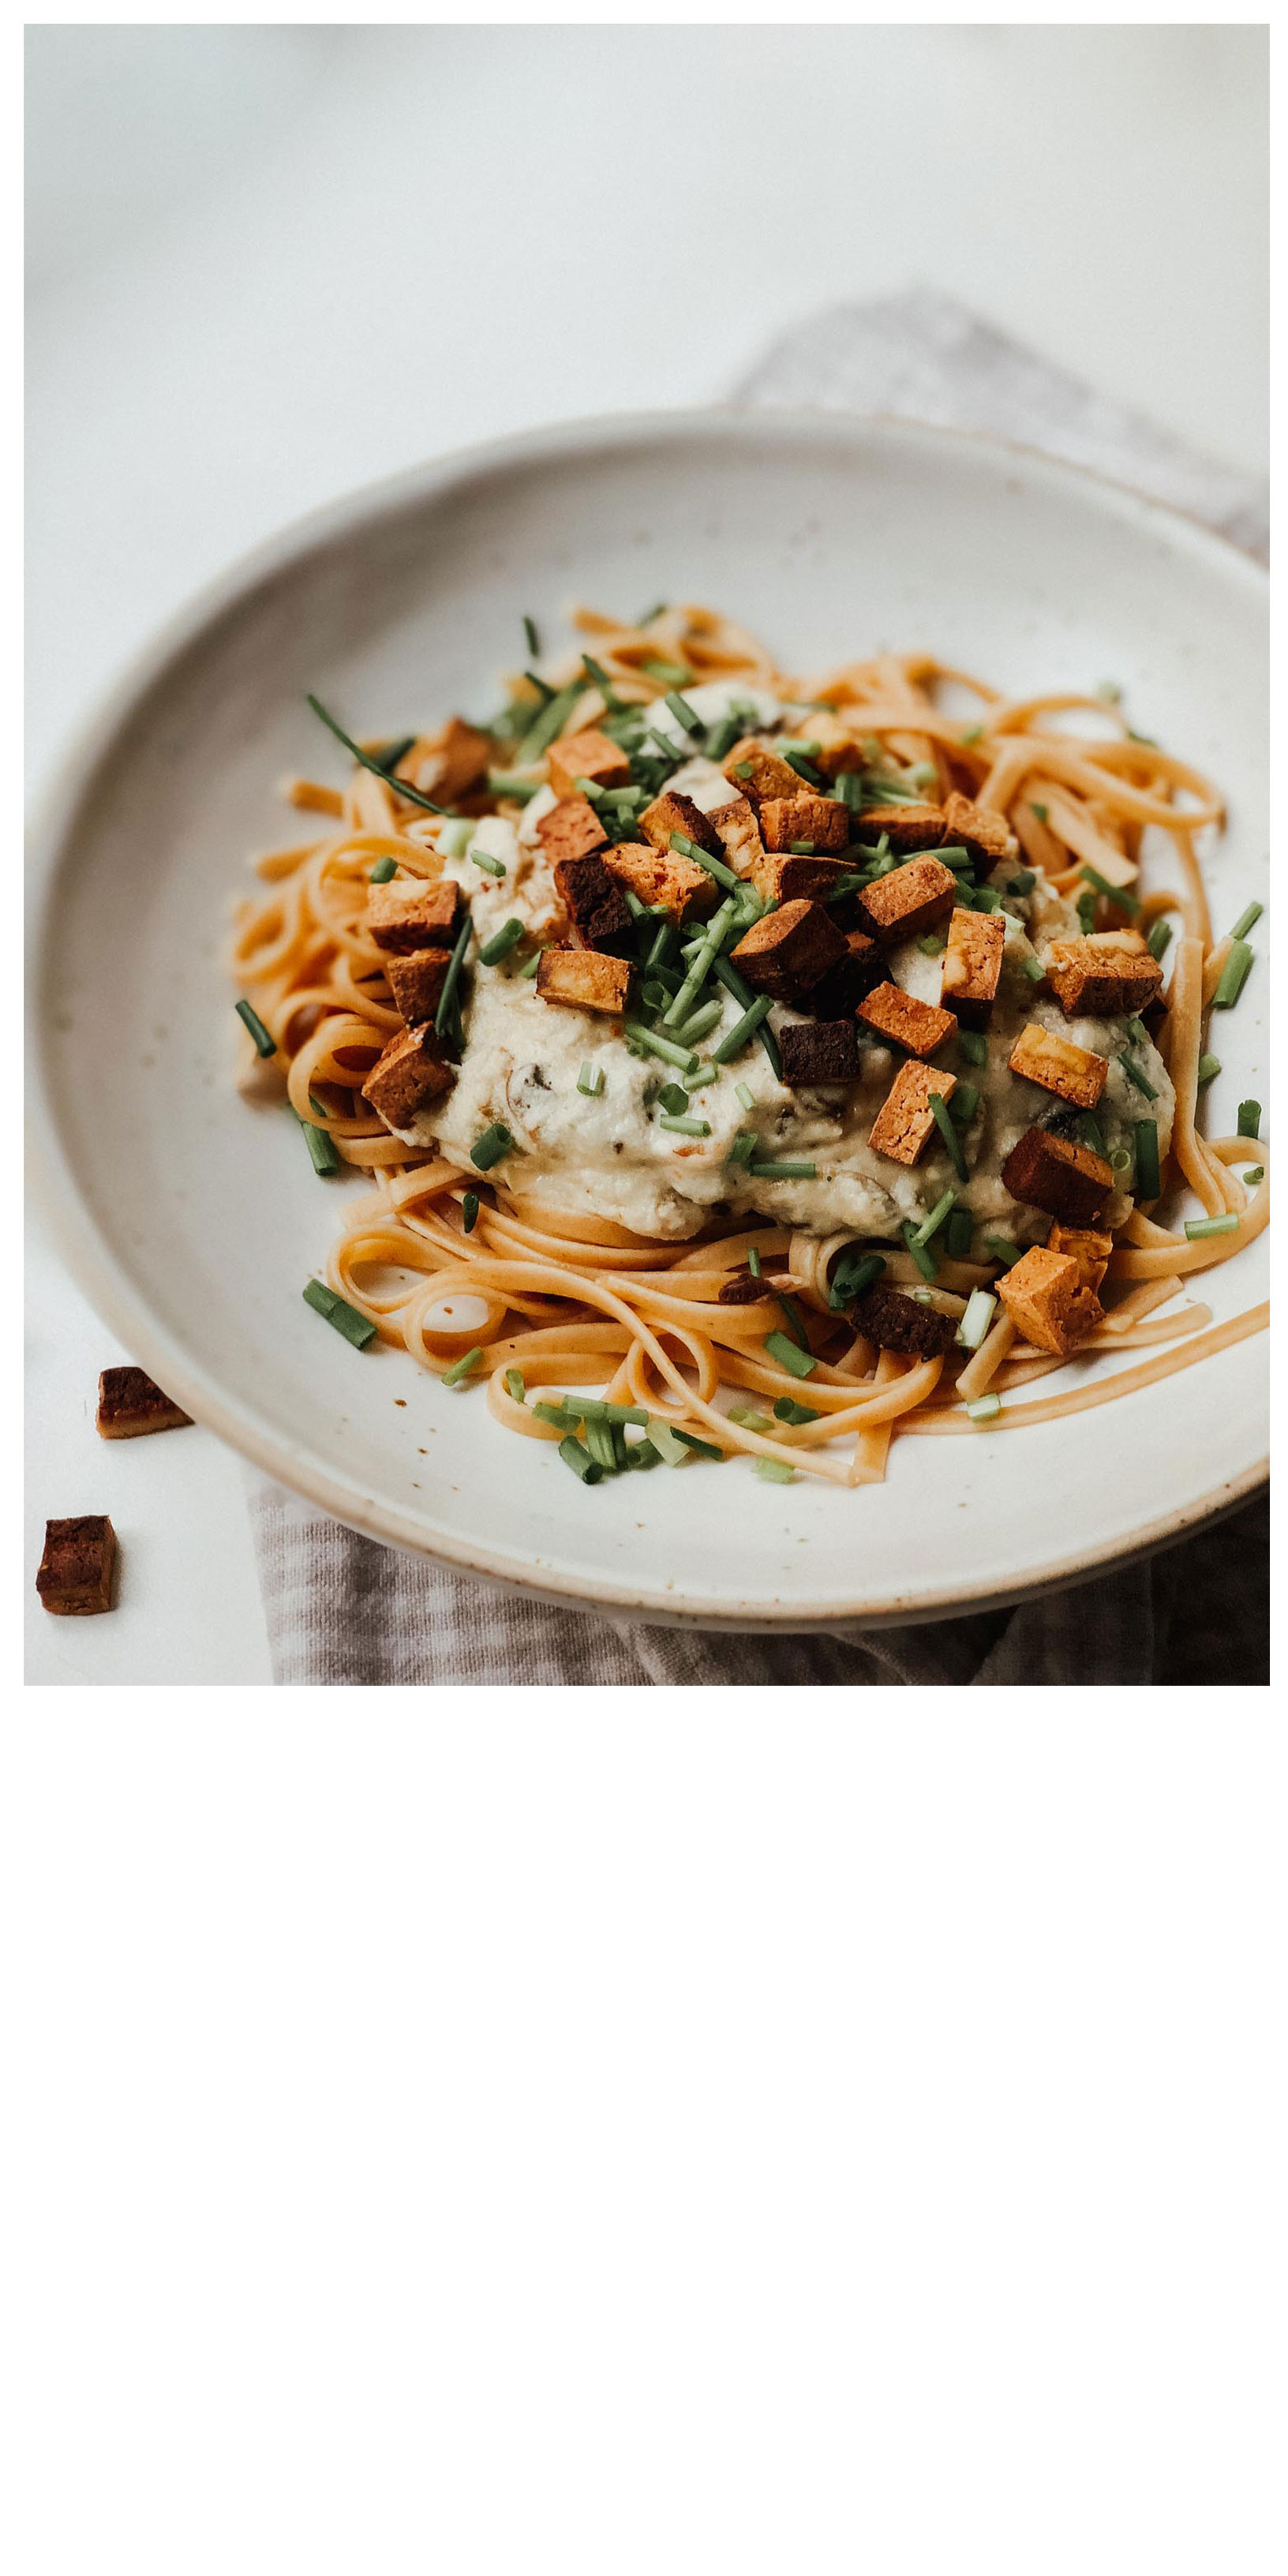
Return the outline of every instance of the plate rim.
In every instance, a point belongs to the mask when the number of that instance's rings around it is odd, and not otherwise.
[[[264,1472],[341,1523],[379,1541],[539,1600],[649,1616],[662,1624],[805,1633],[846,1625],[873,1629],[1006,1606],[1076,1584],[1106,1564],[1132,1564],[1256,1494],[1269,1479],[1268,1455],[1134,1532],[1128,1547],[1112,1539],[1059,1557],[1011,1585],[955,1579],[916,1599],[815,1604],[709,1601],[591,1577],[568,1577],[534,1559],[499,1555],[450,1531],[434,1532],[432,1545],[410,1516],[338,1484],[327,1470],[303,1460],[293,1444],[267,1434],[174,1344],[123,1271],[81,1197],[65,1154],[31,1014],[25,1032],[27,1171],[32,1191],[70,1273],[113,1332],[195,1417]],[[858,443],[866,436],[1013,461],[1057,487],[1090,485],[1136,520],[1161,526],[1264,604],[1270,587],[1266,567],[1220,531],[1110,475],[1021,442],[894,415],[727,403],[678,410],[581,415],[453,449],[321,503],[263,539],[188,596],[130,657],[119,676],[51,757],[33,799],[24,940],[29,991],[46,943],[49,899],[85,787],[139,702],[202,631],[247,592],[374,513],[383,514],[462,479],[502,471],[516,462],[566,459],[588,445],[620,447],[651,438],[666,442],[736,430],[767,446],[809,436]]]

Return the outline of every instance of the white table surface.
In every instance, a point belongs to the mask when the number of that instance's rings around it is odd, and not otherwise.
[[[84,716],[156,625],[226,562],[314,504],[436,452],[561,415],[720,398],[774,335],[818,309],[923,283],[958,298],[1099,387],[1237,467],[1265,469],[1265,30],[1256,27],[464,28],[54,26],[30,34],[30,759],[37,788]],[[271,1677],[237,1459],[203,1429],[104,1445],[92,1429],[99,1368],[126,1357],[66,1277],[36,1220],[29,1238],[27,1565],[28,1677],[38,1683],[254,1683]],[[31,1587],[45,1517],[108,1509],[123,1544],[120,1608],[110,1619],[60,1622],[41,1613]]]

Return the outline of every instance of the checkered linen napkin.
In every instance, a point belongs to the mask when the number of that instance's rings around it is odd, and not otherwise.
[[[666,1627],[553,1607],[485,1585],[357,1535],[257,1477],[251,1487],[252,1522],[275,1677],[282,1684],[393,1685],[437,1683],[557,1686],[967,1684],[1084,1686],[1217,1683],[1255,1685],[1267,1680],[1268,1508],[1264,1499],[1147,1562],[1005,1612],[876,1631],[762,1636]],[[1108,473],[1202,519],[1254,554],[1267,553],[1268,505],[1264,486],[1200,458],[943,299],[923,293],[827,313],[773,347],[737,392],[740,401],[899,416],[1009,437]]]

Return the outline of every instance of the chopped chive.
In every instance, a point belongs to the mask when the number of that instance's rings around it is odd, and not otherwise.
[[[1125,1025],[1129,1035],[1136,1043],[1145,1044],[1149,1042],[1149,1033],[1139,1015],[1132,1014],[1127,1020]]]
[[[1123,692],[1120,684],[1112,680],[1102,680],[1096,684],[1094,695],[1104,704],[1115,706],[1121,702]]]
[[[850,1304],[884,1273],[886,1266],[885,1258],[878,1254],[867,1254],[854,1261],[849,1248],[839,1257],[829,1285],[828,1294],[829,1309],[840,1312]]]
[[[1045,826],[1049,821],[1049,807],[1044,803],[1031,803],[1029,811]]]
[[[504,1382],[507,1391],[514,1402],[523,1404],[526,1399],[526,1385],[522,1369],[513,1368],[506,1371]]]
[[[1230,935],[1233,940],[1245,940],[1248,932],[1262,916],[1264,906],[1258,902],[1252,902],[1246,908],[1235,925]]]
[[[587,1097],[597,1097],[602,1093],[605,1083],[605,1075],[602,1067],[596,1066],[589,1060],[584,1060],[581,1065],[577,1079],[577,1090]]]
[[[523,936],[524,924],[518,917],[511,917],[482,946],[479,953],[480,963],[489,966],[498,963],[510,953]]]
[[[562,688],[542,705],[516,752],[516,764],[519,770],[529,766],[544,753],[561,732],[585,686],[579,675],[577,680]]]
[[[711,1135],[709,1122],[691,1116],[662,1113],[657,1120],[658,1126],[668,1131],[692,1137],[705,1138]]]
[[[761,1257],[758,1249],[754,1244],[749,1247],[747,1259],[749,1272],[758,1281],[762,1276],[762,1268]]]
[[[965,1181],[969,1176],[964,1151],[950,1115],[948,1104],[939,1093],[931,1093],[929,1103],[932,1115],[950,1159],[960,1178]]]
[[[668,845],[699,865],[719,883],[736,894],[743,892],[743,880],[732,870],[682,833],[670,832]]]
[[[613,1427],[601,1419],[592,1416],[585,1418],[584,1434],[587,1450],[592,1459],[610,1473],[618,1471],[618,1456]]]
[[[1241,1137],[1259,1139],[1260,1120],[1262,1112],[1262,1105],[1253,1098],[1239,1103],[1237,1117],[1237,1134]]]
[[[959,1028],[957,1044],[960,1060],[979,1066],[987,1063],[988,1057],[987,1042],[982,1033]]]
[[[773,1413],[779,1421],[798,1427],[822,1418],[819,1409],[800,1404],[793,1399],[784,1396],[776,1400]]]
[[[473,1232],[479,1214],[480,1202],[476,1192],[466,1190],[462,1199],[463,1231],[467,1235]]]
[[[810,1347],[807,1333],[795,1302],[785,1291],[776,1291],[776,1301],[780,1306],[792,1336],[799,1348],[808,1352]]]
[[[698,1060],[691,1050],[649,1029],[641,1022],[627,1020],[623,1022],[624,1035],[646,1051],[675,1066],[686,1075],[696,1070]]]
[[[921,953],[928,956],[940,955],[946,947],[945,939],[933,933],[928,933],[917,939],[916,945]]]
[[[818,1176],[814,1161],[794,1160],[753,1159],[749,1165],[752,1179],[777,1180],[813,1180]]]
[[[983,738],[985,727],[981,724],[976,724],[962,733],[960,740],[963,747],[972,747]]]
[[[771,997],[765,993],[755,998],[731,1030],[727,1032],[713,1050],[713,1059],[716,1064],[728,1063],[738,1054],[766,1019],[771,1005]],[[754,1108],[754,1100],[749,1096],[744,1099],[744,1107]],[[746,1087],[739,1085],[739,1098],[743,1097]]]
[[[805,855],[813,855],[815,850],[815,844],[812,839],[792,840],[788,845],[790,854]]]
[[[532,688],[537,692],[540,703],[544,706],[549,704],[554,698],[557,692],[533,670],[529,669],[524,672],[524,677]]]
[[[449,817],[443,823],[438,834],[438,847],[448,857],[460,857],[469,845],[477,826],[470,819]]]
[[[1139,899],[1123,888],[1116,886],[1091,864],[1084,864],[1079,871],[1081,877],[1099,895],[1107,899],[1130,915],[1135,915],[1141,909]]]
[[[731,1141],[726,1157],[726,1161],[749,1169],[759,1140],[753,1131],[739,1131]]]
[[[729,1406],[728,1418],[737,1425],[761,1435],[772,1435],[774,1427],[772,1417],[745,1406]]]
[[[1244,1169],[1242,1176],[1245,1186],[1250,1187],[1257,1185],[1264,1179],[1264,1166],[1259,1166]]]
[[[668,1083],[662,1087],[658,1095],[658,1105],[661,1110],[675,1115],[687,1113],[689,1106],[689,1093],[679,1084]]]
[[[248,1000],[242,997],[235,1005],[236,1011],[250,1035],[261,1058],[266,1058],[277,1052],[275,1040]]]
[[[686,665],[660,658],[649,658],[639,665],[644,672],[670,688],[679,689],[691,684],[695,675]]]
[[[686,1428],[676,1427],[674,1434],[675,1438],[696,1454],[723,1461],[724,1453],[720,1447],[701,1438]]]
[[[911,1220],[905,1220],[899,1229],[906,1248],[918,1269],[927,1280],[932,1281],[937,1277],[937,1262],[928,1244],[920,1242],[918,1230]]]
[[[719,997],[713,997],[701,1005],[684,1020],[675,1032],[679,1042],[693,1047],[716,1026],[723,1014],[723,1004]]]
[[[754,1471],[762,1480],[782,1484],[795,1481],[795,1470],[784,1461],[760,1455],[755,1462]]]
[[[1041,961],[1034,955],[1022,960],[1023,971],[1028,979],[1036,985],[1041,983],[1045,978],[1045,969]]]
[[[488,774],[490,791],[500,799],[522,802],[528,802],[539,793],[542,782],[521,777],[516,772],[490,769]]]
[[[494,857],[476,846],[470,849],[468,855],[471,861],[497,879],[504,879],[507,873],[505,865]]]
[[[956,1085],[949,1101],[949,1114],[955,1126],[968,1126],[978,1109],[981,1095],[977,1087],[967,1081],[960,1081]]]
[[[1108,1158],[1112,1169],[1120,1175],[1126,1174],[1132,1168],[1133,1156],[1129,1150],[1123,1147],[1117,1147],[1110,1152]]]
[[[535,978],[539,970],[540,960],[543,950],[539,949],[519,970],[515,980],[527,980]]]
[[[368,882],[377,885],[386,883],[397,874],[397,862],[393,857],[386,855],[377,860],[369,873]]]
[[[1234,938],[1221,977],[1213,997],[1213,1008],[1231,1008],[1237,1002],[1250,971],[1253,960],[1253,951],[1242,938]]]
[[[950,1189],[943,1194],[920,1225],[915,1228],[915,1241],[922,1246],[927,1245],[943,1224],[956,1203],[956,1193]]]
[[[1136,1194],[1138,1198],[1152,1201],[1160,1195],[1161,1180],[1157,1122],[1151,1119],[1135,1122],[1135,1160]]]
[[[740,1081],[735,1087],[735,1094],[741,1105],[749,1112],[754,1111],[756,1104],[754,1096],[747,1085]]]
[[[712,1445],[700,1441],[690,1434],[686,1436],[665,1420],[649,1416],[648,1437],[664,1463],[676,1468],[684,1466],[692,1454],[705,1454],[719,1458],[724,1454]]]
[[[588,678],[600,691],[609,712],[618,713],[627,711],[627,702],[622,699],[609,675],[600,663],[588,654],[582,654],[583,668]]]
[[[1080,1132],[1084,1142],[1104,1160],[1106,1154],[1106,1143],[1098,1123],[1091,1111],[1081,1113],[1080,1124]]]
[[[471,1161],[479,1171],[486,1171],[490,1169],[512,1150],[515,1140],[504,1122],[494,1122],[480,1136],[471,1150]]]
[[[721,763],[741,733],[740,719],[730,714],[708,728],[705,748],[707,757],[715,763]]]
[[[703,720],[697,716],[687,700],[674,689],[666,695],[664,703],[679,724],[692,736],[702,735],[705,731]]]
[[[1118,1059],[1119,1065],[1130,1081],[1147,1098],[1154,1101],[1158,1096],[1157,1089],[1129,1056],[1123,1054]]]
[[[776,1331],[765,1337],[763,1348],[794,1376],[802,1379],[812,1374],[817,1364],[813,1355],[801,1349],[798,1344],[781,1331]]]
[[[1196,1070],[1196,1084],[1199,1089],[1206,1087],[1222,1070],[1221,1060],[1211,1052],[1201,1055]]]
[[[481,1346],[474,1346],[454,1362],[443,1374],[443,1384],[454,1387],[459,1385],[471,1374],[482,1354]]]
[[[604,1471],[602,1466],[590,1457],[589,1451],[572,1435],[568,1435],[559,1444],[558,1455],[573,1471],[583,1483],[589,1486],[597,1484],[602,1478]]]
[[[998,1300],[996,1293],[978,1287],[970,1295],[955,1337],[957,1344],[968,1350],[977,1350],[984,1340],[995,1316]]]
[[[541,650],[537,628],[531,616],[524,614],[522,620],[527,649],[532,658],[539,657]]]
[[[388,783],[387,773],[378,759],[364,752],[342,729],[314,695],[309,692],[306,703],[359,764]],[[446,807],[425,796],[402,780],[397,782],[397,795],[430,813],[440,815],[449,811]]]
[[[1004,1238],[990,1234],[983,1237],[983,1250],[992,1258],[1008,1269],[1021,1259],[1020,1248],[1014,1243]]]
[[[472,917],[467,906],[455,941],[435,1014],[434,1025],[436,1034],[442,1038],[454,1037],[459,1043],[460,1031],[460,1018],[457,989],[472,935]]]
[[[310,1280],[303,1292],[305,1300],[356,1348],[363,1349],[375,1337],[377,1328],[374,1322],[318,1280]]]
[[[411,734],[382,745],[374,755],[383,774],[390,779],[400,762],[414,746],[417,736]]]
[[[969,1260],[973,1238],[973,1219],[969,1208],[958,1206],[951,1212],[944,1229],[944,1248],[946,1256],[952,1260]]]
[[[1185,1231],[1188,1241],[1199,1241],[1238,1230],[1239,1220],[1235,1214],[1228,1213],[1195,1221],[1186,1221]]]
[[[1152,925],[1147,937],[1147,948],[1156,961],[1160,961],[1171,941],[1173,934],[1172,925],[1164,919],[1160,919]]]
[[[1032,890],[1036,882],[1036,872],[1031,869],[1023,869],[1007,881],[1005,892],[1021,898],[1027,896]]]
[[[340,1159],[332,1138],[327,1130],[318,1127],[305,1120],[300,1120],[308,1149],[315,1170],[322,1176],[331,1176],[340,1169]]]
[[[1094,926],[1096,897],[1089,891],[1077,897],[1075,908],[1085,934],[1090,935]]]
[[[650,1438],[626,1447],[626,1464],[628,1469],[637,1470],[650,1469],[661,1462],[660,1453]]]
[[[993,1419],[1001,1413],[1001,1401],[999,1395],[994,1392],[987,1392],[967,1404],[966,1411],[971,1420],[982,1422]]]

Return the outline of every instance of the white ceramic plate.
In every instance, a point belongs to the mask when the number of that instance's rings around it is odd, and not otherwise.
[[[270,790],[283,771],[341,772],[303,701],[313,688],[361,735],[486,706],[518,655],[521,611],[553,638],[572,598],[636,612],[658,595],[723,605],[799,668],[922,642],[1019,693],[1115,677],[1128,691],[1133,721],[1208,769],[1229,794],[1231,827],[1209,868],[1217,923],[1265,893],[1264,582],[1256,567],[1206,533],[1133,495],[1032,455],[949,433],[828,418],[710,413],[560,427],[432,466],[317,516],[238,570],[163,639],[62,774],[39,837],[30,924],[32,1158],[75,1272],[128,1347],[187,1408],[284,1481],[362,1531],[548,1595],[739,1626],[905,1618],[1007,1599],[1157,1543],[1250,1491],[1263,1473],[1264,1335],[1109,1408],[1005,1435],[896,1443],[885,1487],[768,1486],[743,1470],[654,1474],[584,1491],[547,1446],[507,1439],[474,1391],[453,1395],[393,1353],[355,1353],[304,1305],[300,1290],[332,1239],[342,1183],[319,1184],[284,1109],[248,1109],[230,1083],[236,1031],[223,962],[231,899],[246,889],[245,855],[292,837]],[[1222,1027],[1214,1115],[1224,1133],[1242,1094],[1264,1096],[1265,968]],[[1265,1238],[1203,1287],[1221,1318],[1265,1295]]]

